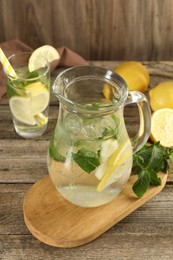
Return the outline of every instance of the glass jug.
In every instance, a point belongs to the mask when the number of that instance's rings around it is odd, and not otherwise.
[[[101,67],[89,66],[81,66],[68,69],[58,75],[53,85],[53,93],[59,100],[59,114],[57,123],[52,137],[50,141],[48,156],[48,168],[51,180],[56,188],[64,198],[76,205],[84,207],[96,207],[108,203],[118,195],[129,178],[132,169],[133,153],[140,149],[144,145],[148,139],[150,131],[150,108],[146,97],[142,93],[135,91],[129,91],[125,82],[119,75],[112,71]],[[132,103],[137,103],[140,119],[140,125],[137,134],[130,140],[125,125],[123,111],[125,106]]]

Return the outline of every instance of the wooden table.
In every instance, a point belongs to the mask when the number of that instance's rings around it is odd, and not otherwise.
[[[68,249],[51,247],[39,241],[32,236],[24,223],[22,210],[23,200],[28,189],[39,179],[48,174],[46,160],[46,156],[50,137],[55,126],[58,114],[58,101],[52,97],[50,108],[50,114],[48,128],[46,133],[42,137],[35,140],[25,140],[19,137],[14,131],[7,101],[3,100],[0,104],[0,259],[17,260],[30,259],[28,260],[48,259],[59,259],[63,260],[70,259],[93,259],[119,260],[126,259],[150,259],[148,260],[157,259],[173,259],[172,255],[173,249],[173,169],[172,167],[166,186],[162,192],[117,224],[97,239],[90,243],[80,247]],[[154,86],[162,80],[173,80],[173,62],[144,62],[150,72],[151,80],[150,87]],[[126,124],[131,136],[137,128],[136,116],[130,106],[126,111]],[[98,61],[89,63],[114,69],[119,62],[104,62]],[[53,76],[55,77],[57,73],[56,71]]]

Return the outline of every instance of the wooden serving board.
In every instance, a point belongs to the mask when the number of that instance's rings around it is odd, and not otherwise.
[[[83,208],[72,204],[63,198],[57,191],[53,185],[49,176],[46,176],[37,182],[30,188],[25,197],[23,205],[24,219],[27,226],[31,233],[39,240],[46,244],[57,247],[76,247],[87,243],[95,239],[132,212],[150,199],[162,190],[166,183],[167,178],[167,174],[159,173],[162,180],[162,185],[154,187],[150,187],[141,199],[137,199],[132,189],[132,186],[137,177],[132,175],[121,193],[111,202],[103,206],[92,208]]]

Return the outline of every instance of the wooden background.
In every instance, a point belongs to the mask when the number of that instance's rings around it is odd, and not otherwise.
[[[66,46],[80,54],[86,59],[95,60],[173,60],[173,0],[0,0],[0,42],[12,39],[17,38],[34,48],[36,48],[44,44],[50,44],[56,47]]]

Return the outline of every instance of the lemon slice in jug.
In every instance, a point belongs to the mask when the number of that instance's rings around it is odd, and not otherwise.
[[[126,142],[121,145],[120,145],[118,149],[116,149],[108,159],[99,166],[102,171],[103,171],[101,180],[98,185],[97,187],[97,191],[100,192],[107,187],[117,180],[127,172],[131,169],[132,159],[132,150],[131,145],[129,141]],[[127,164],[120,169],[120,167],[125,163]],[[95,174],[99,175],[99,173],[98,172]]]

